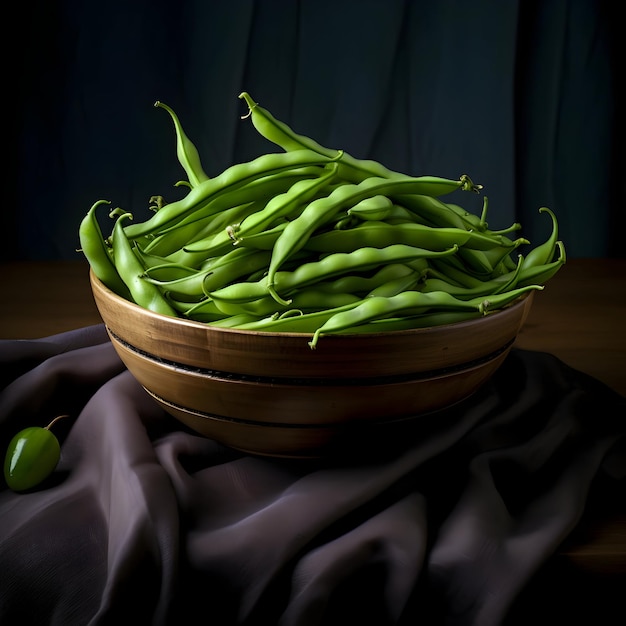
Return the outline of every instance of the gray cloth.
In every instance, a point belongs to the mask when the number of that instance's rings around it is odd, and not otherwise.
[[[122,620],[139,625],[190,624],[308,626],[416,624],[470,626],[535,623],[539,614],[548,624],[588,613],[602,624],[603,611],[624,613],[617,587],[604,580],[602,602],[589,585],[582,594],[565,574],[553,575],[556,553],[589,515],[603,516],[622,500],[626,483],[626,399],[548,354],[514,349],[491,381],[463,404],[416,420],[401,441],[356,441],[343,455],[305,461],[262,458],[240,453],[190,431],[161,410],[125,369],[100,325],[38,340],[0,341],[0,442],[4,448],[21,427],[47,424],[55,414],[69,414],[54,427],[63,447],[58,469],[41,485],[21,495],[0,487],[0,623],[60,626],[112,624]]]

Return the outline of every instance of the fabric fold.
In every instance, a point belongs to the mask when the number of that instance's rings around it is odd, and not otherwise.
[[[540,602],[526,590],[586,517],[623,494],[626,481],[626,398],[548,354],[514,349],[490,381],[471,398],[448,409],[418,418],[395,439],[382,438],[359,450],[360,441],[344,442],[344,452],[319,459],[293,460],[247,455],[193,432],[162,410],[124,367],[101,326],[41,340],[0,342],[0,361],[12,372],[0,394],[0,438],[5,445],[19,428],[46,424],[53,412],[65,411],[69,416],[58,423],[62,454],[57,470],[39,486],[25,493],[13,493],[3,482],[0,491],[0,623],[99,626],[123,619],[156,626],[197,622],[198,613],[219,625],[331,626],[368,619],[379,626],[424,623],[439,625],[513,626],[523,598],[525,615],[532,614],[532,602]],[[12,371],[11,360],[30,366]]]

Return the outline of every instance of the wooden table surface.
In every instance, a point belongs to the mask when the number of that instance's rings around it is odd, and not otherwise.
[[[552,353],[569,365],[596,378],[626,397],[626,260],[588,259],[571,259],[535,298],[530,314],[517,341],[517,347]],[[2,296],[0,300],[0,339],[26,339],[42,337],[102,322],[91,295],[86,261],[2,263]],[[586,529],[581,537],[564,548],[560,556],[573,566],[590,573],[601,572],[622,576],[626,574],[626,499],[620,513],[608,520],[602,520]]]

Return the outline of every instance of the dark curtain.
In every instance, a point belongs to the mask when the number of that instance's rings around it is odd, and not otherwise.
[[[147,216],[149,197],[158,194],[174,200],[180,192],[173,184],[185,176],[176,158],[173,127],[166,113],[151,106],[157,98],[173,107],[201,155],[206,172],[213,176],[231,164],[278,149],[259,137],[249,121],[240,119],[247,109],[238,96],[243,90],[296,130],[324,144],[414,175],[431,174],[454,178],[465,172],[482,185],[490,203],[489,227],[503,228],[519,220],[523,235],[535,244],[548,234],[550,223],[538,208],[548,206],[556,212],[569,257],[625,256],[620,241],[624,223],[621,142],[624,132],[617,83],[620,72],[617,63],[623,38],[618,31],[617,4],[602,0],[442,0],[427,2],[420,0],[113,0],[103,3],[74,0],[35,1],[16,7],[17,19],[4,22],[4,92],[8,154],[2,259],[78,259],[78,224],[93,202],[103,198],[134,213],[137,219]],[[469,211],[480,212],[481,197],[463,198]]]

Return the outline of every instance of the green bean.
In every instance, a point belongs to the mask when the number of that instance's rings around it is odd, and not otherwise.
[[[550,235],[546,241],[532,249],[525,257],[524,264],[525,268],[538,265],[544,265],[553,259],[556,243],[558,239],[558,224],[556,216],[551,210],[546,207],[539,208],[539,213],[548,213],[552,220],[552,230]]]
[[[435,252],[398,244],[384,248],[362,248],[350,253],[337,253],[329,255],[319,260],[301,264],[292,271],[277,272],[276,278],[287,294],[295,294],[298,290],[355,270],[362,271],[374,269],[380,266],[423,257],[429,258],[455,253],[456,247],[443,252]],[[209,295],[218,302],[245,303],[261,299],[268,295],[266,276],[256,282],[236,282],[211,292]],[[292,300],[277,303],[284,307],[292,304]]]
[[[248,216],[234,230],[223,230],[215,240],[201,240],[183,248],[188,252],[199,252],[212,250],[215,245],[219,247],[220,243],[232,244],[240,235],[255,234],[270,226],[277,220],[288,216],[318,195],[336,175],[337,164],[333,163],[331,168],[323,175],[318,178],[298,180],[285,192],[275,196],[260,210]]]
[[[150,256],[144,254],[136,243],[134,243],[134,249],[142,264],[145,269],[144,273],[145,277],[159,281],[172,281],[182,279],[197,274],[198,270],[181,264],[165,262],[158,264],[156,263],[152,264],[152,260]]]
[[[369,292],[366,297],[379,297],[377,296],[391,297],[403,292],[415,289],[422,279],[424,275],[420,272],[413,271],[410,275],[394,278],[376,287]]]
[[[268,294],[256,299],[237,301],[220,298],[219,295],[211,294],[212,299],[218,309],[225,315],[250,314],[261,317],[285,311],[290,305],[293,309],[304,310],[324,310],[357,303],[361,301],[360,297],[347,293],[328,293],[312,288],[303,288],[294,293],[289,305],[285,305],[278,303]]]
[[[380,206],[378,212],[374,207],[368,206],[364,206],[360,203],[347,211],[348,215],[352,218],[358,218],[357,223],[361,221],[384,221],[391,224],[403,222],[424,224],[424,221],[420,219],[418,215],[401,206],[391,202],[387,207]]]
[[[178,295],[196,296],[205,295],[243,277],[247,277],[256,270],[267,267],[270,255],[269,251],[260,251],[252,249],[237,248],[227,254],[216,257],[213,263],[209,264],[194,274],[168,281],[156,280],[147,275],[145,279],[160,287]]]
[[[362,217],[373,219],[384,220],[394,206],[393,202],[385,195],[377,194],[366,198],[358,202],[347,210],[348,215]]]
[[[541,265],[537,265],[531,264],[530,266],[522,264],[518,285],[523,286],[532,283],[544,284],[553,277],[556,273],[566,262],[566,253],[564,245],[562,241],[557,241],[555,247],[559,250],[559,255],[557,259],[551,262]]]
[[[261,203],[252,201],[244,204],[232,206],[215,214],[204,215],[198,216],[196,220],[186,222],[157,235],[149,244],[144,247],[144,252],[164,256],[180,253],[184,247],[197,240],[207,238],[211,235],[215,235],[231,223],[241,220],[248,215],[259,210]]]
[[[392,331],[400,331],[413,330],[459,323],[464,322],[483,317],[483,313],[479,311],[438,311],[434,312],[428,312],[410,316],[395,317],[373,320],[364,324],[348,328],[344,331],[339,331],[335,334],[363,334],[386,333]]]
[[[129,212],[123,212],[117,218],[114,226],[112,239],[113,245],[114,262],[120,273],[122,279],[128,288],[133,301],[140,306],[157,313],[176,317],[176,312],[168,302],[157,287],[142,278],[145,270],[126,235],[123,226],[123,220],[133,218]]]
[[[287,297],[297,289],[352,271],[364,271],[374,269],[386,264],[395,263],[421,258],[431,258],[455,254],[458,248],[456,245],[446,250],[436,251],[400,244],[395,244],[381,248],[363,247],[348,253],[333,253],[318,260],[302,264],[291,272],[285,271],[277,272],[274,276],[274,283]],[[270,277],[265,277],[264,281],[267,290]],[[289,300],[283,303],[289,304]]]
[[[93,205],[82,220],[79,227],[79,239],[82,252],[88,261],[91,268],[96,277],[106,286],[117,294],[127,299],[131,298],[130,293],[126,285],[120,276],[112,257],[111,251],[104,238],[96,214],[97,208],[104,204],[111,204],[107,201],[101,199]]]
[[[312,339],[309,343],[311,348],[315,348],[321,335],[340,332],[363,324],[370,321],[400,315],[413,315],[435,310],[455,310],[478,311],[485,314],[492,309],[504,306],[532,289],[542,289],[535,284],[527,287],[513,290],[502,294],[493,295],[486,299],[481,297],[469,300],[461,300],[446,292],[436,292],[424,293],[417,291],[408,291],[388,298],[382,297],[374,297],[366,299],[360,304],[348,311],[337,313],[315,331]]]
[[[282,314],[271,314],[264,317],[244,322],[238,323],[230,327],[240,330],[245,330],[261,332],[279,332],[302,333],[311,334],[321,325],[337,313],[354,308],[360,301],[333,308],[327,308],[316,311],[305,313],[301,311],[292,309],[282,312]]]
[[[457,212],[451,208],[453,206],[430,194],[393,192],[390,196],[394,202],[414,213],[428,224],[437,227],[453,227],[465,230],[475,230],[475,221]],[[475,186],[476,191],[481,186]]]
[[[420,287],[420,291],[425,293],[430,292],[439,292],[444,291],[460,299],[469,299],[481,296],[485,297],[494,294],[509,290],[516,286],[521,270],[521,255],[515,271],[485,281],[473,287],[468,287],[460,286],[443,278],[433,276],[430,269],[425,273],[428,274]]]
[[[513,240],[503,237],[503,245],[500,247],[495,247],[489,250],[483,251],[484,257],[494,270],[499,264],[503,264],[504,268],[508,270],[514,269],[517,265],[512,256],[513,252],[519,249],[523,245],[530,243],[526,238],[522,237]]]
[[[214,323],[223,320],[225,317],[224,313],[217,307],[215,302],[209,298],[204,298],[204,299],[192,305],[182,312],[185,317],[192,320],[207,323]]]
[[[457,256],[450,256],[446,257],[432,259],[430,264],[433,269],[441,274],[441,277],[447,280],[451,280],[464,287],[474,287],[482,285],[484,281],[484,277],[477,277],[473,272],[469,271],[465,265],[461,262]]]
[[[210,321],[209,325],[224,328],[234,328],[241,324],[243,324],[257,321],[259,318],[258,316],[245,313],[235,315],[225,316],[220,319]]]
[[[307,149],[288,153],[263,154],[251,161],[232,165],[215,177],[207,180],[194,187],[181,199],[166,205],[146,221],[126,227],[127,238],[134,239],[173,226],[196,211],[206,209],[211,202],[223,195],[238,189],[252,181],[275,173],[305,166],[325,164],[338,159],[342,154],[337,154],[332,158],[327,158]],[[221,206],[212,205],[214,213],[220,212]]]
[[[316,282],[316,290],[332,293],[362,293],[364,296],[374,289],[390,281],[416,275],[422,275],[424,269],[414,269],[405,263],[391,263],[384,265],[373,274],[369,275],[351,274],[343,275],[333,280],[323,281]]]
[[[372,221],[363,223],[351,229],[327,231],[311,237],[304,246],[308,250],[324,252],[332,251],[343,252],[351,251],[363,246],[381,247],[395,243],[399,243],[436,250],[446,249],[456,244],[460,247],[483,250],[501,247],[500,239],[494,237],[490,237],[484,234],[452,227],[448,228],[437,228],[415,223],[390,224],[386,222],[380,222]]]
[[[276,225],[269,229],[255,234],[244,236],[238,235],[237,241],[233,244],[242,247],[268,250],[272,250],[278,238],[289,222],[285,220],[276,224]]]
[[[466,226],[466,228],[470,228],[476,231],[481,232],[488,230],[486,222],[484,222],[482,217],[476,215],[468,211],[463,207],[454,203],[445,203],[447,208],[458,215],[458,216]],[[484,210],[488,203],[486,195],[483,199],[483,204]]]
[[[517,249],[520,245],[528,243],[527,239],[519,238],[508,245],[495,246],[488,250],[479,250],[467,248],[460,248],[459,255],[470,269],[476,274],[490,276],[497,272],[497,267],[507,256],[510,260],[510,255],[513,250]],[[505,269],[509,268],[505,264]]]
[[[442,195],[460,189],[474,189],[474,185],[468,177],[464,175],[457,181],[429,176],[419,177],[396,177],[392,179],[373,177],[366,179],[357,185],[345,184],[334,190],[329,196],[317,199],[307,205],[298,217],[288,224],[274,245],[272,257],[268,271],[268,289],[278,302],[284,302],[275,287],[275,274],[287,258],[296,251],[304,247],[313,232],[339,211],[373,195],[393,193],[402,193]]]
[[[325,163],[289,168],[282,168],[253,178],[242,185],[231,188],[224,194],[218,194],[196,210],[191,212],[186,216],[170,225],[156,231],[158,235],[166,234],[190,223],[196,223],[200,220],[222,220],[233,207],[240,206],[253,202],[266,202],[276,195],[284,192],[296,181],[308,178],[317,178],[324,171]]]
[[[296,133],[285,123],[277,119],[266,109],[258,105],[247,92],[242,92],[238,98],[245,100],[249,108],[248,113],[241,118],[244,119],[250,117],[254,126],[261,136],[288,152],[302,149],[311,150],[327,157],[331,157],[336,151],[323,146],[311,138]],[[344,152],[343,156],[339,165],[339,174],[341,178],[353,183],[357,183],[372,176],[386,178],[392,178],[398,174],[375,161],[358,159]]]
[[[408,291],[389,297],[378,296],[365,299],[358,305],[350,310],[338,313],[330,318],[314,332],[313,337],[309,344],[312,349],[316,348],[320,336],[332,333],[336,333],[360,326],[368,322],[401,315],[403,316],[419,314],[434,309],[450,309],[472,311],[479,311],[479,305],[471,301],[460,300],[445,292],[424,293],[415,291]]]
[[[195,146],[189,139],[185,133],[175,112],[166,104],[157,101],[153,106],[165,109],[170,115],[174,124],[177,138],[177,155],[180,163],[187,174],[190,186],[195,187],[209,178],[204,171],[202,167],[199,154]]]

